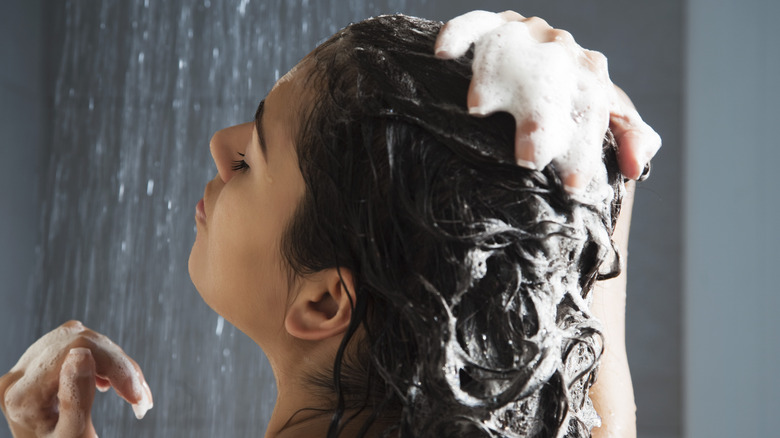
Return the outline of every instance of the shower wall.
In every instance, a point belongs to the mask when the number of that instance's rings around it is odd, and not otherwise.
[[[628,91],[644,116],[663,136],[668,146],[656,160],[655,175],[639,189],[631,246],[628,340],[639,409],[640,437],[680,437],[679,268],[679,133],[681,5],[674,1],[657,1],[652,6],[626,5],[618,0],[500,1],[469,2],[449,0],[316,0],[228,1],[218,0],[56,1],[43,3],[17,1],[6,4],[25,5],[27,19],[7,20],[24,12],[3,13],[3,20],[36,23],[23,31],[39,37],[24,42],[3,26],[3,62],[7,57],[5,48],[31,43],[28,53],[46,46],[44,60],[37,64],[25,61],[45,85],[33,88],[35,138],[3,139],[3,166],[33,185],[13,196],[3,191],[3,209],[13,201],[25,207],[11,216],[20,231],[2,233],[2,335],[9,348],[0,353],[0,363],[5,371],[35,338],[72,317],[111,337],[141,364],[155,396],[155,408],[139,423],[130,409],[114,396],[98,396],[93,415],[100,436],[233,437],[261,436],[273,406],[276,388],[265,356],[248,338],[205,306],[187,277],[187,257],[195,235],[193,213],[205,183],[216,174],[207,148],[211,134],[222,127],[250,120],[258,102],[275,81],[324,38],[350,22],[381,13],[401,12],[443,20],[476,7],[492,10],[516,9],[527,15],[543,15],[552,25],[570,30],[584,46],[598,48],[610,58],[613,79]],[[3,126],[23,132],[18,108],[6,100],[8,80],[3,76]],[[29,177],[21,165],[5,165],[9,162],[32,162],[40,178]],[[20,157],[14,145],[31,143]],[[651,21],[668,23],[663,29],[644,24]],[[17,78],[30,78],[32,73],[20,71]]]
[[[38,165],[40,152],[45,144],[46,96],[44,41],[42,2],[38,0],[0,2],[0,101],[0,198],[0,373],[5,373],[25,350],[31,340],[31,333],[27,328],[35,315],[33,294],[29,292],[36,259],[37,227],[39,214],[38,183],[41,173]],[[0,437],[6,431],[0,428]]]

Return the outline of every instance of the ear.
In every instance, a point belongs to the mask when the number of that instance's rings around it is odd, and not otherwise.
[[[287,311],[285,318],[285,328],[289,334],[299,339],[316,341],[326,339],[340,334],[346,331],[351,319],[352,309],[355,301],[353,276],[350,270],[343,268],[332,268],[321,271],[302,280],[302,284],[296,296]]]

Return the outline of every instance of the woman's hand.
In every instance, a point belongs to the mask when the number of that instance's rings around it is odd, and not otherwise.
[[[585,188],[601,164],[601,147],[604,133],[610,126],[618,143],[618,158],[621,171],[627,178],[638,179],[661,145],[661,139],[655,131],[644,122],[625,93],[610,81],[605,57],[601,53],[584,49],[577,44],[571,34],[564,30],[551,28],[547,22],[537,17],[526,18],[515,12],[492,13],[483,11],[473,11],[449,21],[441,30],[436,43],[436,55],[445,59],[457,58],[465,54],[472,43],[476,45],[472,67],[474,74],[468,96],[468,105],[471,113],[484,116],[497,111],[505,111],[514,115],[517,125],[515,153],[518,164],[533,169],[543,169],[552,161],[570,192],[578,192]]]
[[[141,419],[152,406],[152,395],[138,365],[107,337],[86,328],[79,321],[69,321],[36,341],[23,355],[10,372],[0,378],[0,403],[14,437],[55,437],[66,438],[97,437],[91,419],[91,410],[96,388],[106,392],[112,386],[118,394],[132,405],[137,418]]]

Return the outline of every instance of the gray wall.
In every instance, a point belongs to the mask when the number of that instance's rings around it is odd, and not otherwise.
[[[776,316],[780,305],[780,287],[776,278],[780,261],[780,184],[776,178],[780,152],[777,128],[780,121],[780,48],[780,27],[780,3],[769,0],[690,0],[688,4],[686,97],[685,213],[685,393],[686,435],[691,438],[716,437],[760,437],[778,436],[777,413],[780,409],[780,319]]]
[[[38,164],[40,151],[44,149],[47,127],[46,93],[50,90],[45,80],[43,12],[40,0],[4,2],[0,4],[0,107],[0,210],[0,347],[0,373],[10,369],[29,344],[30,337],[22,335],[35,317],[33,294],[29,293],[36,260],[37,227],[39,214],[38,189],[41,172]]]
[[[475,7],[472,1],[325,1],[223,2],[218,0],[107,2],[74,1],[50,3],[45,15],[31,2],[3,3],[21,10],[1,15],[17,26],[2,26],[3,62],[22,44],[32,44],[24,53],[40,53],[43,38],[48,42],[44,60],[26,57],[18,80],[52,77],[42,86],[31,88],[37,107],[33,117],[25,117],[17,104],[5,99],[7,79],[3,76],[3,125],[24,135],[29,124],[38,133],[40,161],[35,159],[35,146],[19,150],[9,136],[2,140],[3,166],[29,184],[26,192],[4,191],[0,205],[27,204],[10,215],[16,225],[1,228],[3,239],[25,239],[18,246],[2,245],[0,255],[20,267],[1,271],[2,284],[19,284],[2,290],[2,332],[12,344],[0,354],[0,365],[6,370],[36,337],[69,318],[77,318],[112,337],[143,365],[157,404],[142,423],[135,422],[129,409],[113,397],[101,396],[94,410],[100,436],[257,436],[264,430],[275,392],[266,360],[252,342],[204,306],[187,279],[186,258],[194,236],[192,212],[205,182],[215,174],[206,146],[212,131],[247,119],[272,83],[320,40],[348,22],[382,12],[404,12],[443,20]],[[681,161],[682,5],[673,1],[628,4],[615,0],[482,1],[477,7],[490,10],[516,9],[527,15],[543,15],[552,25],[570,30],[583,46],[599,49],[609,57],[613,79],[631,95],[644,117],[661,133],[666,145],[654,163],[654,176],[639,188],[630,251],[628,329],[628,345],[639,410],[640,437],[679,437],[681,432],[680,288]],[[40,163],[37,180],[17,165],[7,165],[6,153],[34,154],[29,162]],[[28,253],[27,259],[18,256],[17,247]],[[50,105],[51,117],[40,115]],[[22,135],[22,144],[35,144]]]

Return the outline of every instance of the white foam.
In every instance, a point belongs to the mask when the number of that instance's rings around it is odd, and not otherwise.
[[[499,111],[511,112],[517,123],[516,158],[519,165],[533,169],[542,169],[553,162],[570,192],[581,192],[602,164],[601,153],[603,138],[609,124],[610,113],[620,115],[629,111],[620,104],[615,88],[608,76],[606,58],[599,53],[583,49],[561,30],[550,42],[537,40],[525,22],[505,19],[503,15],[482,11],[473,11],[449,21],[440,34],[436,52],[437,56],[444,58],[461,57],[474,42],[473,76],[469,111],[476,115],[486,115]],[[629,118],[633,121],[642,121],[633,108]]]
[[[468,256],[469,263],[471,267],[471,279],[472,283],[483,278],[487,273],[487,261],[493,253],[492,251],[486,251],[476,248],[469,251]]]
[[[144,414],[153,406],[150,389],[130,360],[118,346],[104,336],[95,334],[85,334],[86,329],[80,322],[74,321],[54,330],[45,335],[37,341],[25,352],[10,372],[23,372],[22,377],[7,389],[6,400],[13,404],[26,399],[25,394],[39,390],[52,375],[59,375],[59,367],[72,365],[66,356],[72,349],[76,355],[80,350],[68,347],[80,336],[88,337],[93,344],[105,354],[111,356],[118,369],[114,371],[122,375],[129,377],[134,391],[140,397],[140,401],[132,405],[137,418],[143,418]],[[13,421],[18,421],[26,415],[25,409],[9,409],[9,418]],[[35,406],[27,406],[27,409],[35,409]]]
[[[142,396],[140,401],[136,403],[131,405],[135,415],[138,420],[142,419],[145,415],[153,406],[153,402],[149,396],[150,390],[145,381],[141,383],[142,388],[140,392]]]

